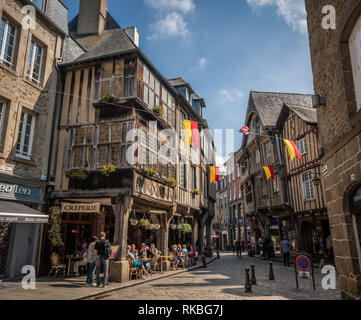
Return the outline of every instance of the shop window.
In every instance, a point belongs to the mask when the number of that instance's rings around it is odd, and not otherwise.
[[[1,21],[0,28],[0,63],[1,63],[9,67],[14,67],[14,60],[16,48],[17,35],[18,31],[16,25],[8,20],[4,16]]]
[[[23,159],[30,160],[32,155],[33,142],[36,117],[28,112],[26,111],[22,111],[18,138],[16,150],[16,156]]]
[[[312,179],[312,172],[308,172],[302,175],[303,184],[304,200],[306,201],[310,201],[315,199],[314,187]]]
[[[358,112],[361,108],[361,46],[360,42],[361,34],[361,17],[360,17],[354,28],[349,40],[349,44],[351,61],[353,75],[354,85],[356,98],[357,108]]]
[[[37,42],[36,41],[32,41],[31,43],[29,55],[28,64],[27,77],[32,81],[38,84],[42,83],[41,82],[41,79],[42,73],[45,48]]]

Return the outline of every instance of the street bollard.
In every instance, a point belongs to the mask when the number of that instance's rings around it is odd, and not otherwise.
[[[273,264],[271,260],[269,263],[269,280],[275,280],[275,277],[273,269]]]
[[[251,284],[253,285],[257,285],[257,282],[255,272],[255,265],[252,264],[251,267]]]
[[[203,254],[202,257],[202,263],[204,268],[207,268],[207,263],[206,258]]]
[[[245,291],[245,293],[251,293],[252,291],[252,285],[250,279],[250,275],[249,273],[250,269],[248,268],[245,269],[246,276]]]
[[[220,254],[218,250],[217,253],[217,258],[220,259]]]

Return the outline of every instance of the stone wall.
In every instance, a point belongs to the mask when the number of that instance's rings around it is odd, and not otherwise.
[[[354,188],[361,184],[361,112],[356,112],[355,87],[353,81],[348,42],[349,37],[355,24],[361,13],[361,0],[340,0],[331,2],[327,0],[305,0],[308,17],[308,23],[315,92],[326,98],[326,105],[317,109],[321,142],[325,152],[321,166],[324,170],[323,180],[325,188],[325,197],[327,205],[336,262],[342,294],[344,298],[361,299],[360,254],[357,249],[352,216],[349,211],[349,197]],[[336,10],[336,30],[323,30],[322,25],[322,7],[332,4]]]

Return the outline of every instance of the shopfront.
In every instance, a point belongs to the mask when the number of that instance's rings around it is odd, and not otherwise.
[[[40,249],[39,244],[40,235],[42,231],[42,225],[48,223],[48,215],[41,213],[43,205],[42,188],[40,187],[28,185],[24,183],[18,183],[15,179],[11,181],[0,180],[0,278],[6,278],[11,279],[21,276],[21,268],[26,265],[31,265],[38,268],[38,258]]]

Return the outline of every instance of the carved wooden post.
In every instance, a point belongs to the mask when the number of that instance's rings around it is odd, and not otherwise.
[[[119,245],[119,249],[118,254],[115,258],[115,262],[111,264],[110,273],[110,280],[117,282],[124,282],[129,281],[129,264],[127,260],[127,246],[128,226],[129,216],[132,209],[133,203],[133,198],[128,195],[121,195],[112,199],[113,206],[115,218],[115,226],[114,243]]]
[[[169,230],[170,221],[171,221],[174,215],[176,210],[176,206],[174,206],[170,208],[170,209],[167,213],[162,215],[161,218],[161,247],[160,249],[162,253],[161,255],[163,256],[167,256],[168,254]],[[162,259],[163,269],[161,270],[169,270],[169,261],[166,259]]]

